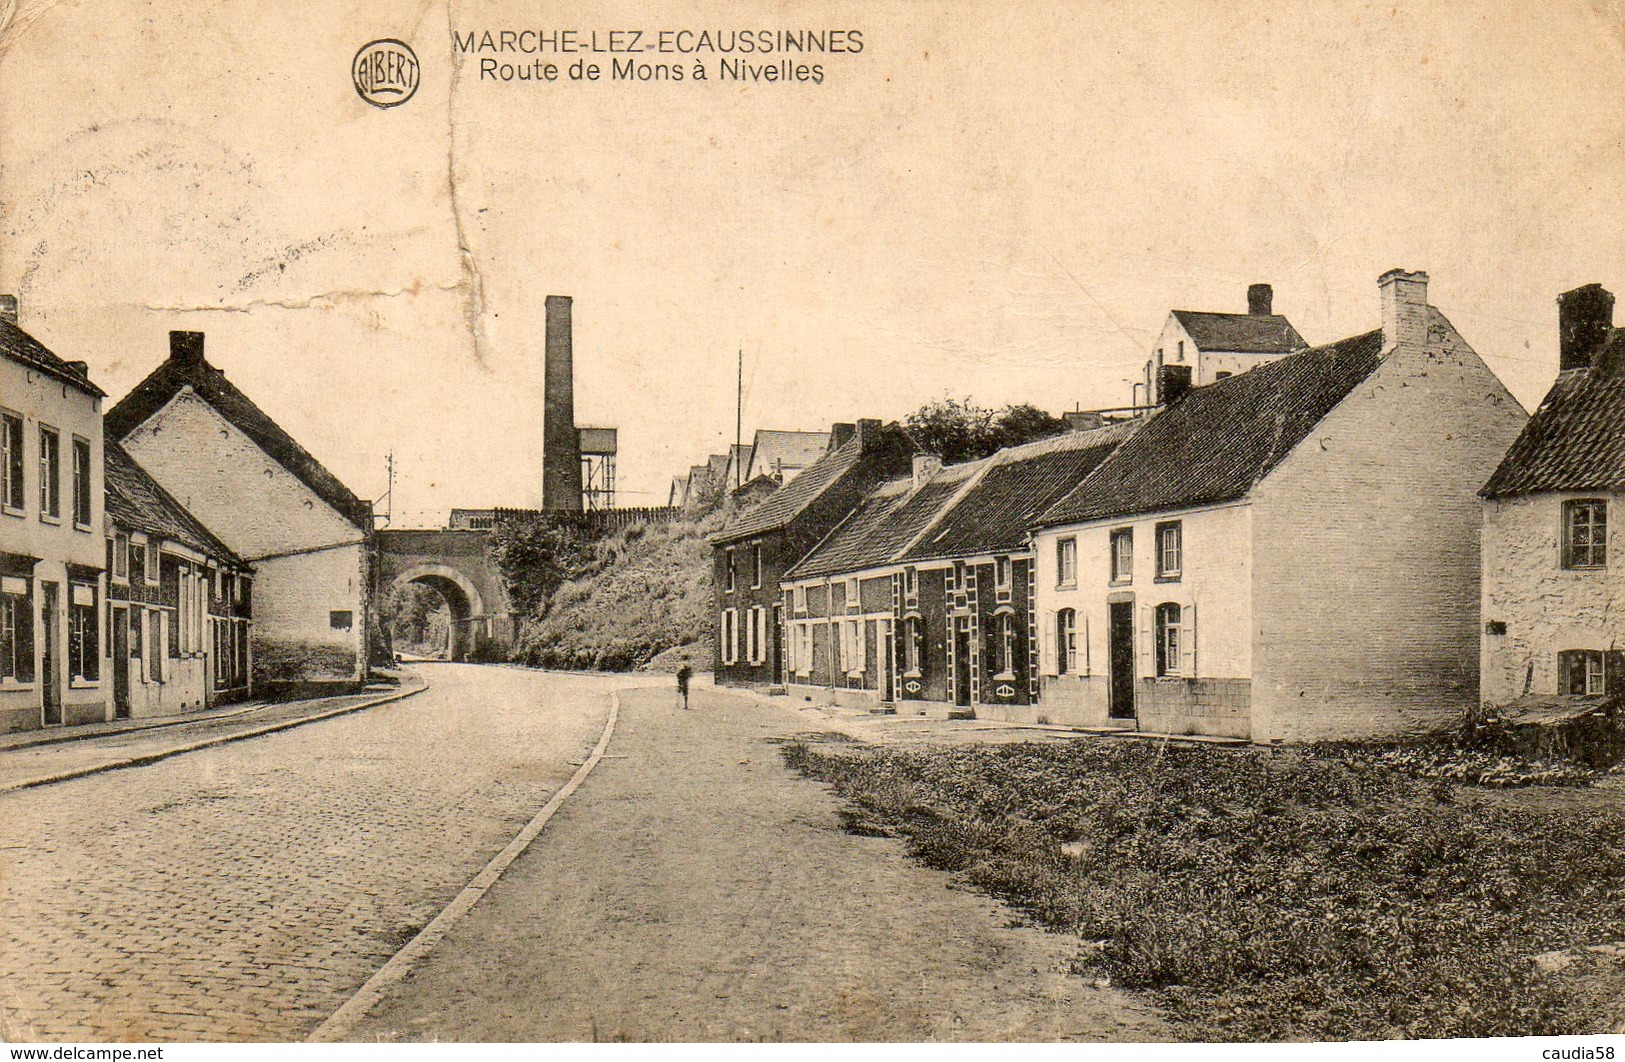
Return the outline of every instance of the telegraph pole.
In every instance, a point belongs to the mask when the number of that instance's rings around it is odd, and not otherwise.
[[[742,445],[743,368],[743,354],[741,345],[738,352],[736,416],[736,432],[734,450],[729,456],[733,459],[737,458],[739,449]],[[736,488],[742,485],[743,469],[736,467],[736,483],[732,486]]]

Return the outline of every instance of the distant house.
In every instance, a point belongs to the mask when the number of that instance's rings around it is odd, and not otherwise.
[[[871,488],[909,468],[912,449],[900,428],[867,419],[854,425],[838,425],[831,432],[830,451],[793,480],[742,512],[713,537],[715,587],[714,670],[719,685],[775,684],[783,679],[783,619],[780,603],[780,584],[785,572],[811,549],[858,504]]]
[[[757,430],[751,443],[743,481],[748,483],[761,477],[770,477],[782,485],[788,483],[828,451],[829,432],[784,431],[780,430]]]
[[[1197,387],[1228,378],[1306,348],[1308,344],[1284,316],[1273,314],[1273,291],[1269,284],[1252,284],[1248,290],[1248,312],[1244,314],[1181,310],[1171,311],[1155,343],[1143,377],[1147,405],[1159,405],[1166,399],[1161,393],[1166,368],[1176,368],[1184,381]]]
[[[1445,317],[1427,303],[1427,275],[1394,270],[1381,277],[1382,329],[1278,358],[1235,376],[1192,388],[1153,415],[1069,494],[1036,521],[1036,594],[1042,694],[1032,715],[1077,725],[1136,727],[1155,732],[1237,736],[1258,742],[1350,738],[1415,731],[1441,724],[1476,699],[1478,689],[1479,487],[1526,422],[1525,413]]]
[[[1560,364],[1556,382],[1483,488],[1483,642],[1481,697],[1500,705],[1527,694],[1597,696],[1625,693],[1625,549],[1618,531],[1625,508],[1625,330],[1613,327],[1614,295],[1594,283],[1559,296]]]
[[[0,732],[105,720],[109,701],[102,683],[105,573],[102,392],[90,379],[84,362],[64,360],[19,327],[16,298],[0,296]]]
[[[810,553],[786,573],[787,683],[791,693],[818,694],[837,703],[892,707],[899,712],[942,715],[974,711],[995,715],[1000,706],[1032,704],[1038,692],[1034,655],[1032,553],[1028,545],[1028,522],[1073,488],[1135,430],[1132,422],[1006,448],[987,458],[941,468],[933,457],[915,456],[912,475],[880,485]]]
[[[203,333],[171,332],[169,358],[110,410],[106,429],[148,473],[255,571],[252,655],[255,684],[353,683],[363,678],[368,664],[372,562],[372,510],[205,359]]]
[[[170,715],[243,698],[251,692],[251,569],[142,469],[117,442],[106,442],[106,508],[112,531],[108,539],[108,682],[114,718],[137,718]]]

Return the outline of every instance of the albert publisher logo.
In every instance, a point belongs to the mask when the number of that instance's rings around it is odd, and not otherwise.
[[[416,93],[420,78],[419,62],[411,47],[398,39],[380,39],[368,43],[357,52],[352,65],[352,79],[357,92],[363,100],[377,107],[388,108],[402,105]]]

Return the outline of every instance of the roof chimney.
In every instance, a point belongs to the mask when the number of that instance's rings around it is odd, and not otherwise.
[[[65,363],[80,375],[88,378],[88,362],[81,360],[70,360]]]
[[[1399,269],[1391,269],[1379,278],[1382,308],[1382,330],[1385,347],[1403,344],[1419,348],[1426,344],[1428,312],[1427,293],[1428,275],[1424,272],[1409,272]]]
[[[917,489],[942,469],[942,461],[938,455],[926,453],[915,453],[912,460],[912,486]]]
[[[542,503],[543,510],[578,512],[582,510],[582,480],[579,438],[574,419],[573,392],[573,337],[572,300],[570,296],[548,295],[545,301]]]
[[[1612,335],[1615,297],[1598,283],[1592,283],[1558,295],[1560,343],[1560,370],[1591,367]]]
[[[854,436],[856,429],[855,424],[842,422],[832,424],[828,449],[832,451],[843,445]]]
[[[18,299],[16,295],[6,294],[0,296],[0,319],[15,325],[19,323]]]
[[[1191,389],[1192,383],[1191,365],[1186,364],[1160,366],[1158,372],[1158,400],[1161,405],[1168,406],[1178,402]]]
[[[204,354],[205,334],[201,332],[172,330],[169,334],[170,344],[170,360],[184,367],[195,367],[204,363]]]
[[[859,441],[860,452],[870,451],[878,443],[881,425],[881,421],[877,419],[860,419],[856,425],[856,436]]]
[[[1272,305],[1273,291],[1271,285],[1263,283],[1254,283],[1249,286],[1247,294],[1248,298],[1248,314],[1257,316],[1272,314]]]

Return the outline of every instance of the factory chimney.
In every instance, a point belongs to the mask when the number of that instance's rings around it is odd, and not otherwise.
[[[542,504],[543,510],[577,512],[582,510],[582,475],[579,441],[574,415],[573,383],[572,300],[569,296],[550,295],[546,298]]]

